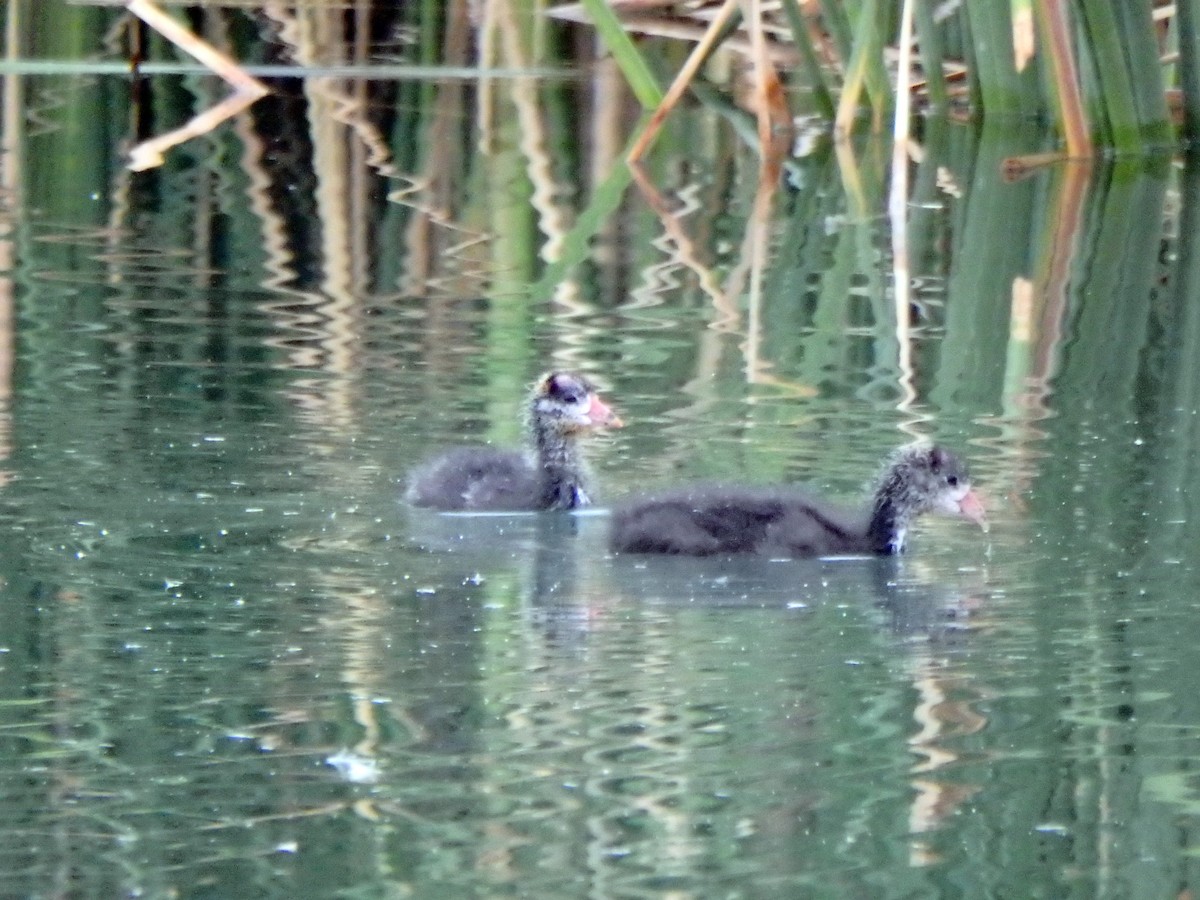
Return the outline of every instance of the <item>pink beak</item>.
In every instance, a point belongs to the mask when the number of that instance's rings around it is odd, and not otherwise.
[[[596,394],[591,394],[587,415],[589,422],[596,427],[621,428],[624,423]]]
[[[969,490],[959,502],[959,513],[977,524],[986,531],[988,526],[985,509],[979,497],[974,490]]]

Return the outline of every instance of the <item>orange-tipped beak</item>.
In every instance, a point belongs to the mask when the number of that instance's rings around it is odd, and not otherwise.
[[[624,422],[595,394],[591,394],[589,407],[587,414],[589,422],[595,427],[618,428],[623,427]]]
[[[979,497],[974,490],[969,490],[959,502],[959,513],[977,524],[986,531],[988,527],[985,509]]]

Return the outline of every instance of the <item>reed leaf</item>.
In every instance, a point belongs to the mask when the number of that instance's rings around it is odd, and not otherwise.
[[[1158,439],[1147,443],[1155,449],[1153,496],[1166,520],[1185,521],[1195,518],[1195,497],[1178,488],[1193,476],[1200,454],[1200,419],[1194,413],[1200,398],[1200,368],[1194,363],[1200,356],[1200,305],[1195,301],[1200,292],[1200,177],[1191,159],[1178,182],[1180,217],[1178,228],[1177,262],[1170,271],[1170,283],[1156,291],[1154,329],[1167,337],[1158,356],[1161,361],[1152,368],[1157,377],[1151,382],[1138,384],[1138,396],[1155,398],[1151,409],[1139,409],[1138,418],[1146,421]],[[1163,552],[1183,556],[1194,546],[1189,533],[1182,532],[1168,544],[1157,544]],[[1178,5],[1177,25],[1179,29],[1181,57],[1185,37],[1184,6],[1192,6],[1187,16],[1196,24],[1194,0],[1182,0]]]
[[[914,11],[921,61],[926,80],[930,107],[936,111],[944,111],[949,105],[948,92],[943,63],[944,54],[941,36],[933,15],[932,3],[918,2]]]
[[[791,30],[794,43],[800,53],[809,80],[809,84],[818,112],[830,120],[835,116],[836,105],[811,40],[809,30],[796,0],[783,0],[783,9]]]
[[[849,20],[844,5],[838,0],[821,0],[820,4],[823,20],[844,65],[849,61],[853,45],[853,35]]]
[[[986,124],[970,157],[974,164],[963,190],[968,201],[960,204],[954,228],[953,264],[946,291],[955,301],[946,305],[945,320],[946,337],[930,398],[937,407],[985,409],[998,402],[1006,365],[1011,293],[1014,278],[1027,274],[1031,247],[1039,246],[1042,237],[1029,231],[1029,223],[1037,221],[1041,185],[1033,178],[1012,185],[1001,176],[1003,159],[1039,148],[1042,137],[1040,127],[1032,123],[991,123]],[[997,228],[997,222],[1019,224],[1007,234]]]
[[[1115,5],[1128,67],[1140,129],[1141,145],[1161,145],[1171,140],[1171,129],[1153,14],[1151,0],[1124,0]]]
[[[1195,466],[1200,445],[1200,419],[1194,412],[1200,402],[1200,367],[1194,363],[1200,356],[1200,303],[1195,302],[1200,293],[1200,169],[1192,158],[1184,169],[1179,186],[1180,215],[1177,265],[1173,268],[1171,288],[1163,292],[1163,306],[1159,313],[1158,327],[1165,333],[1174,336],[1162,357],[1163,383],[1172,389],[1161,394],[1164,425],[1160,432],[1170,448],[1180,451],[1178,456],[1168,452],[1165,457],[1173,463]],[[1194,39],[1198,12],[1196,0],[1181,0],[1179,6],[1181,42]],[[1174,445],[1181,436],[1186,436],[1186,445]],[[1182,15],[1184,6],[1192,7],[1186,18]],[[1176,486],[1181,481],[1173,480],[1167,483]]]
[[[965,0],[964,10],[967,16],[968,32],[974,49],[972,69],[977,77],[983,116],[1013,118],[1033,110],[1023,110],[1021,101],[1022,89],[1013,62],[1012,22],[1009,4],[995,0]]]
[[[877,129],[892,102],[892,87],[884,61],[883,47],[885,36],[894,34],[896,26],[892,21],[893,3],[887,2],[873,2],[869,0],[863,5],[858,22],[858,32],[867,31],[870,35],[869,43],[878,49],[869,58],[869,63],[866,70],[866,87],[871,103]]]
[[[1179,79],[1182,95],[1183,117],[1183,137],[1193,143],[1200,139],[1200,0],[1178,0],[1176,17],[1179,49]]]
[[[641,105],[648,110],[658,107],[663,98],[663,91],[650,68],[606,0],[582,0],[582,4],[587,11],[602,41],[621,69],[631,89]]]
[[[110,191],[108,160],[79,151],[79,147],[105,148],[106,136],[124,127],[116,112],[124,103],[108,96],[122,92],[119,84],[102,82],[83,89],[60,92],[62,102],[42,108],[46,101],[33,94],[30,111],[9,110],[10,116],[37,122],[53,121],[54,126],[38,145],[41,150],[24,160],[28,181],[25,202],[52,220],[69,221],[80,225],[93,222],[102,206],[94,200]],[[94,46],[92,37],[105,26],[110,13],[94,8],[53,9],[49,4],[9,7],[6,14],[15,18],[23,9],[28,11],[27,33],[12,46],[23,46],[28,52],[60,59],[74,59],[86,56]]]
[[[1078,6],[1084,23],[1087,38],[1086,42],[1094,58],[1102,110],[1108,125],[1108,133],[1113,146],[1121,153],[1136,150],[1141,144],[1141,130],[1136,99],[1125,57],[1118,17],[1113,7],[1103,3],[1089,3]]]
[[[1158,276],[1160,234],[1156,227],[1162,218],[1166,187],[1162,172],[1150,172],[1142,159],[1119,160],[1109,172],[1100,171],[1094,179],[1091,199],[1095,213],[1086,219],[1095,225],[1086,232],[1087,243],[1080,251],[1091,262],[1087,282],[1077,288],[1088,302],[1080,303],[1071,326],[1073,338],[1059,377],[1060,388],[1081,398],[1101,395],[1132,398],[1138,395],[1137,380],[1142,366],[1151,306],[1148,300],[1154,295]]]
[[[608,174],[595,188],[587,205],[579,214],[574,223],[561,240],[559,257],[546,266],[540,277],[529,289],[528,296],[532,302],[544,302],[552,298],[554,292],[572,269],[585,261],[591,252],[591,242],[608,223],[609,217],[616,211],[632,178],[630,167],[622,162],[614,165]]]
[[[836,117],[836,127],[843,135],[850,132],[860,98],[865,88],[870,95],[870,85],[875,85],[875,92],[871,97],[876,123],[880,121],[889,98],[885,78],[881,89],[879,85],[880,77],[877,71],[882,65],[882,42],[881,13],[886,11],[885,5],[878,0],[865,0],[860,10],[853,40],[853,47],[846,68],[846,75]]]

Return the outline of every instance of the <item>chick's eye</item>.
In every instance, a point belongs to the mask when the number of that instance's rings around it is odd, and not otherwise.
[[[959,480],[958,476],[951,474],[946,477],[946,482],[949,486],[954,487],[958,486]]]

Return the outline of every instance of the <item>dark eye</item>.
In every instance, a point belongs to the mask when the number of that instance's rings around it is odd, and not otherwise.
[[[954,487],[958,486],[959,480],[958,476],[951,474],[946,477],[946,482],[949,486]]]

